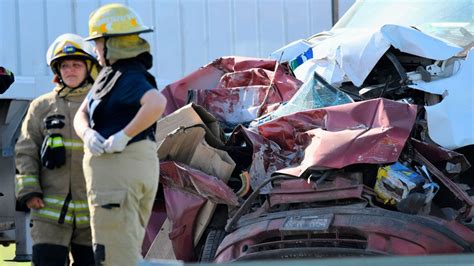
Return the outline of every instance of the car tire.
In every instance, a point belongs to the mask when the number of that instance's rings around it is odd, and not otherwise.
[[[200,261],[203,262],[213,262],[215,256],[218,248],[220,244],[224,238],[226,234],[225,230],[219,229],[212,229],[207,236],[206,239],[202,253]]]

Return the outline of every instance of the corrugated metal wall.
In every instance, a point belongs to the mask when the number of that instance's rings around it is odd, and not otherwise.
[[[321,31],[330,29],[332,25],[332,5],[337,5],[341,16],[355,0],[155,0],[9,0],[0,0],[0,22],[2,26],[0,41],[0,64],[10,69],[15,73],[17,81],[4,97],[30,98],[35,97],[51,89],[51,73],[45,62],[45,53],[50,43],[61,33],[71,32],[87,36],[87,24],[89,13],[104,4],[112,2],[123,3],[132,7],[139,13],[145,24],[155,28],[155,33],[142,35],[151,43],[154,58],[154,66],[151,72],[157,77],[159,84],[163,86],[186,75],[200,66],[222,56],[231,55],[266,57],[274,50],[292,41],[306,37]]]

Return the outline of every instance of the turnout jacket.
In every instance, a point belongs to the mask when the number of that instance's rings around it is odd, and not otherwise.
[[[32,101],[22,125],[21,132],[15,147],[16,157],[16,167],[18,172],[15,182],[15,193],[18,200],[23,203],[35,196],[42,198],[45,206],[41,209],[32,209],[31,214],[32,219],[73,226],[80,228],[89,227],[90,218],[87,202],[86,186],[82,168],[83,150],[83,144],[80,138],[76,135],[73,125],[74,116],[92,85],[88,85],[72,90],[67,87],[63,89],[59,86],[55,87],[53,91],[45,94]],[[57,168],[51,169],[43,166],[41,162],[41,150],[43,141],[52,134],[60,134],[65,151],[65,157],[64,164]]]

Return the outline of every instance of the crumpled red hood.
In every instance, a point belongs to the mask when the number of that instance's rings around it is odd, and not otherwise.
[[[237,114],[243,109],[250,109],[257,107],[258,109],[258,114],[266,113],[269,105],[289,100],[303,83],[294,77],[286,73],[283,67],[274,60],[242,57],[222,57],[192,73],[180,80],[166,86],[162,91],[167,99],[167,105],[165,111],[165,115],[170,114],[187,103],[188,95],[188,91],[194,91],[199,94],[196,103],[204,107],[218,118],[230,112]],[[243,104],[246,98],[253,97],[253,100]],[[235,98],[240,94],[234,91],[239,91],[242,96]],[[226,115],[223,120],[230,117]],[[247,87],[252,88],[249,92]],[[233,94],[233,98],[228,96]]]
[[[259,138],[255,137],[255,133],[247,129],[241,128],[233,133],[243,135],[253,148],[253,158],[249,172],[252,178],[251,183],[254,188],[275,172],[292,175],[299,176],[309,168],[342,168],[349,165],[366,163],[373,164],[391,163],[397,161],[414,125],[417,111],[417,106],[380,98],[371,100],[299,112],[264,123],[257,127]],[[282,155],[286,160],[282,161]]]
[[[351,164],[366,163],[375,164],[395,162],[398,158],[415,122],[417,106],[392,101],[385,99],[372,100],[306,111],[283,117],[264,124],[258,127],[259,134],[275,142],[284,150],[296,152],[303,150],[302,159],[298,166],[280,170],[280,172],[298,176],[309,167],[336,168],[341,168]]]

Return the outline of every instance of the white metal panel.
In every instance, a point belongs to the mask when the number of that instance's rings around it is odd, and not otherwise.
[[[99,6],[112,3],[116,3],[127,4],[128,1],[124,0],[99,0],[98,2],[100,3],[98,4]]]
[[[2,32],[0,40],[0,64],[6,67],[15,73],[19,72],[19,66],[18,62],[19,51],[18,47],[19,35],[17,34],[19,30],[17,21],[16,3],[12,1],[0,1],[0,16],[1,18],[0,25],[4,25],[1,30]]]
[[[127,5],[134,9],[138,13],[142,19],[142,21],[146,26],[150,27],[155,28],[155,19],[154,15],[155,15],[154,11],[155,1],[151,0],[128,0]],[[142,34],[141,37],[147,40],[151,47],[153,55],[156,50],[156,40],[154,34]],[[157,58],[154,56],[153,67],[149,72],[156,73]]]
[[[19,46],[19,56],[20,60],[19,65],[19,74],[26,76],[34,76],[32,77],[47,75],[48,73],[45,61],[45,53],[47,49],[47,33],[45,25],[46,23],[44,2],[40,0],[18,0],[19,26],[18,33],[20,37]],[[8,23],[3,25],[8,25]]]
[[[232,9],[233,15],[231,16],[232,24],[231,33],[233,34],[234,48],[234,54],[244,56],[258,56],[259,52],[259,46],[258,35],[259,23],[258,16],[257,1],[251,0],[232,0],[233,5]]]
[[[332,1],[321,1],[315,0],[317,1],[309,1],[309,6],[308,11],[310,19],[311,19],[310,24],[310,31],[311,31],[310,35],[312,35],[323,31],[328,30],[332,27]],[[340,0],[335,0],[338,1]]]
[[[155,33],[153,34],[156,40],[156,48],[154,51],[154,57],[156,57],[158,62],[156,76],[159,79],[164,79],[175,80],[179,78],[184,71],[182,62],[183,50],[180,27],[181,29],[181,22],[180,3],[177,1],[161,1],[155,4]]]
[[[48,47],[59,35],[70,32],[77,32],[74,27],[75,23],[75,18],[72,1],[56,0],[45,1],[44,13],[45,17],[45,32],[47,36],[45,45]]]
[[[258,54],[262,57],[266,57],[273,51],[279,48],[288,41],[286,39],[286,19],[284,7],[284,0],[257,0],[258,8],[258,17],[259,21],[258,26],[258,41],[259,47]]]
[[[48,46],[58,35],[68,32],[76,33],[82,36],[88,36],[88,19],[91,12],[103,4],[115,2],[127,4],[137,11],[146,25],[156,28],[154,33],[141,35],[151,44],[154,60],[154,66],[150,71],[156,76],[161,87],[182,77],[218,57],[232,55],[256,57],[267,57],[271,52],[284,45],[295,40],[308,37],[323,30],[329,30],[332,25],[332,4],[337,2],[341,16],[355,0],[0,0],[0,24],[9,26],[2,28],[0,63],[15,72],[16,81],[10,90],[0,98],[14,97],[25,98],[34,98],[51,89],[53,85],[51,82],[52,74],[45,62],[45,54]]]
[[[347,10],[351,7],[354,2],[354,0],[338,0],[339,2],[339,6],[338,19],[342,17]]]
[[[232,5],[231,1],[213,0],[207,0],[207,9],[208,47],[208,55],[211,60],[218,57],[230,55],[234,54],[233,37],[232,30]]]
[[[284,1],[285,22],[285,44],[289,43],[302,38],[303,36],[308,37],[314,33],[312,29],[311,17],[313,16],[312,11],[309,4],[311,0],[292,0],[291,2],[287,1]],[[327,24],[323,21],[321,21],[317,24]],[[330,15],[328,19],[332,18]]]
[[[183,69],[184,73],[190,73],[200,66],[204,62],[208,62],[208,47],[207,38],[208,32],[207,30],[206,1],[198,0],[189,0],[185,1],[180,1],[181,25],[181,37],[184,48],[182,51]]]
[[[75,29],[77,34],[84,37],[88,35],[88,21],[90,13],[96,9],[99,5],[97,0],[72,0],[74,12],[73,13],[75,20],[74,29]]]

